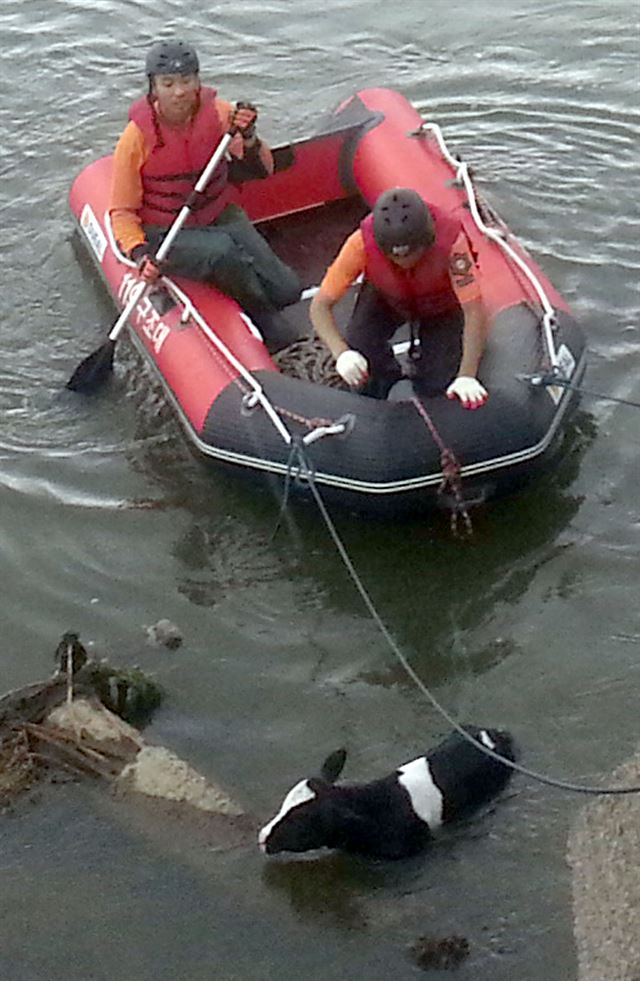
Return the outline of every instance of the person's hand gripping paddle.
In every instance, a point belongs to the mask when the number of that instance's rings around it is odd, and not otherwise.
[[[79,364],[67,383],[66,388],[76,392],[91,393],[104,383],[111,373],[116,342],[121,332],[138,303],[153,284],[141,277],[139,284],[132,290],[128,302],[113,326],[106,341]],[[155,266],[160,266],[170,250],[173,243],[196,203],[199,196],[205,188],[237,130],[235,126],[224,135],[199,178],[194,188],[161,243],[153,260]]]

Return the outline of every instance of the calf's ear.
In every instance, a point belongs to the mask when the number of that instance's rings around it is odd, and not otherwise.
[[[341,748],[331,753],[325,760],[322,766],[320,775],[322,779],[330,783],[334,783],[341,773],[345,764],[347,753],[345,749]]]

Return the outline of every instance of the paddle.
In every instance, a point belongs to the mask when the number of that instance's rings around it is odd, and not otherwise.
[[[112,370],[114,352],[117,339],[137,304],[141,300],[152,285],[141,280],[139,284],[132,290],[128,302],[110,331],[106,342],[82,361],[77,367],[66,385],[67,390],[90,393],[104,383]],[[159,263],[166,257],[173,243],[197,200],[198,196],[205,188],[235,134],[234,128],[222,138],[188,198],[160,245],[154,259]]]

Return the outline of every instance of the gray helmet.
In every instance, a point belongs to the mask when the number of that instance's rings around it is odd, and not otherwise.
[[[407,253],[417,248],[430,246],[435,241],[435,229],[432,214],[422,198],[415,190],[407,188],[395,188],[383,192],[377,200],[373,210],[373,230],[375,239],[380,249],[384,252],[399,255]]]
[[[169,75],[173,74],[186,75],[194,74],[199,72],[199,62],[197,54],[193,47],[179,40],[161,41],[155,44],[148,52],[145,65],[146,74],[150,79],[159,74]]]

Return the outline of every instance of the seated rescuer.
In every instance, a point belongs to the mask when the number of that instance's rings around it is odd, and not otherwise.
[[[113,231],[122,251],[136,262],[145,281],[154,282],[161,272],[152,259],[165,233],[175,219],[224,134],[233,126],[239,131],[229,145],[228,158],[220,162],[200,200],[177,237],[163,265],[163,271],[211,283],[235,299],[268,334],[269,314],[299,300],[301,285],[296,274],[276,256],[239,206],[231,202],[231,181],[266,177],[274,171],[271,149],[255,135],[256,108],[249,103],[238,103],[236,107],[218,97],[214,89],[200,85],[198,58],[194,48],[181,41],[163,41],[153,45],[146,58],[148,93],[130,106],[129,121],[115,148],[110,208]]]
[[[412,340],[420,336],[419,353],[412,342],[415,384],[419,393],[431,395],[446,391],[448,398],[458,398],[466,409],[482,406],[489,395],[475,377],[485,345],[485,318],[469,243],[459,223],[434,206],[428,207],[416,191],[404,187],[385,191],[357,230],[348,238],[326,274],[311,305],[310,314],[314,328],[336,358],[336,370],[350,386],[382,399],[403,373],[391,350],[391,339],[399,325],[408,320],[412,328]],[[344,340],[336,324],[332,308],[361,274],[365,276]]]

